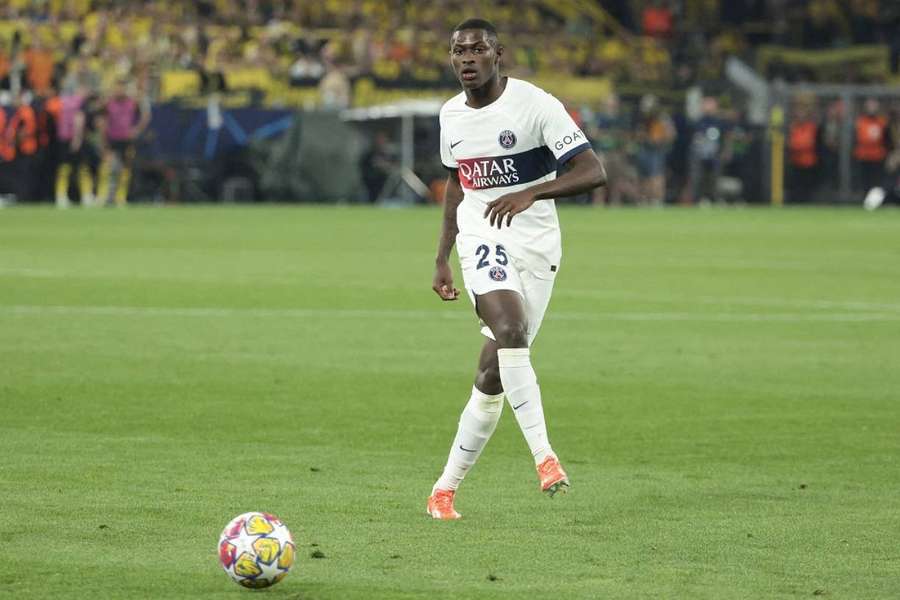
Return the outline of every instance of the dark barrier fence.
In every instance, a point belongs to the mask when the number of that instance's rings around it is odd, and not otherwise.
[[[151,123],[139,146],[133,195],[138,200],[162,200],[176,202],[213,201],[359,201],[362,188],[359,164],[362,143],[355,131],[332,112],[304,112],[250,108],[224,109],[213,103],[206,108],[186,108],[172,104],[155,105]]]

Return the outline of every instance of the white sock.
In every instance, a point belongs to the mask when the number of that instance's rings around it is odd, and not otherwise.
[[[497,426],[503,408],[503,394],[495,395],[486,395],[473,386],[471,396],[460,417],[458,430],[451,447],[447,463],[441,476],[435,484],[433,489],[455,490],[478,458]]]
[[[503,348],[498,350],[499,372],[505,395],[514,413],[521,430],[532,453],[536,464],[540,464],[547,456],[554,455],[548,438],[540,391],[530,359],[530,350],[526,348]]]

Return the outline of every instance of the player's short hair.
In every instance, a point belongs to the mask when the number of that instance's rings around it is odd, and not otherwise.
[[[484,19],[476,18],[471,18],[465,20],[455,27],[451,33],[451,37],[456,32],[464,30],[483,30],[488,33],[488,37],[496,41],[498,40],[498,34],[494,25],[490,22]]]

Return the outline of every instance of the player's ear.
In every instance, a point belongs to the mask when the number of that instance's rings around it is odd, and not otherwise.
[[[504,51],[504,46],[498,44],[495,51],[499,64],[499,60],[502,56]]]

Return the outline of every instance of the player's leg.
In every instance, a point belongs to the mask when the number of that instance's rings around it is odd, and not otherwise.
[[[135,152],[133,145],[127,144],[122,148],[121,169],[119,179],[117,183],[115,197],[114,199],[117,206],[124,206],[127,202],[128,195],[132,170],[132,165]]]
[[[100,205],[105,206],[109,203],[112,186],[111,178],[113,177],[113,164],[115,160],[113,151],[108,147],[103,153],[98,176],[97,199]]]
[[[81,198],[81,202],[83,206],[92,206],[96,204],[96,194],[97,174],[100,163],[100,156],[96,148],[90,142],[86,142],[82,145],[81,152],[81,157],[79,169],[79,186]]]
[[[69,196],[69,186],[74,160],[72,152],[66,147],[61,151],[63,156],[56,172],[55,193],[55,203],[58,208],[67,208],[71,202]]]
[[[546,431],[539,386],[530,359],[527,315],[523,295],[509,290],[497,290],[477,297],[478,314],[494,335],[497,344],[498,370],[504,391],[536,462],[540,463],[552,452]]]
[[[458,428],[449,453],[448,459],[441,476],[434,485],[428,504],[428,512],[436,519],[454,519],[460,517],[453,507],[453,494],[476,461],[496,428],[503,408],[503,392],[500,383],[497,365],[497,346],[494,340],[486,339],[480,356],[477,374],[470,398],[459,419]]]
[[[475,387],[484,393],[490,395],[503,395],[502,383],[500,378],[497,351],[499,347],[497,343],[494,339],[486,338],[479,358],[479,362],[475,380]]]
[[[569,485],[568,479],[561,467],[549,441],[540,390],[530,358],[529,338],[536,334],[537,328],[533,328],[530,336],[525,293],[524,288],[522,293],[506,290],[497,290],[478,296],[476,304],[479,316],[490,329],[497,342],[498,370],[504,392],[534,458],[541,480],[542,490],[552,495],[559,491],[564,491]],[[546,301],[539,312],[541,317],[546,306]]]

